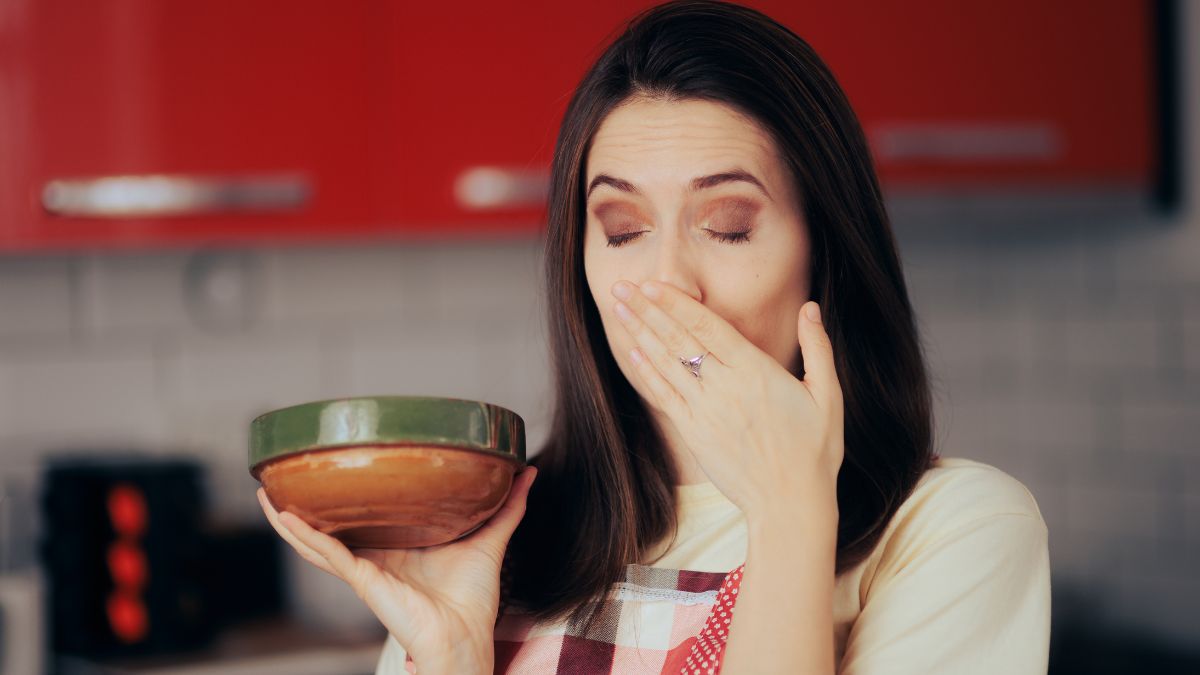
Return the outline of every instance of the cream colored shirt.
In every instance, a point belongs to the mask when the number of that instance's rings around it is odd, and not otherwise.
[[[1033,495],[1017,480],[993,466],[967,459],[942,457],[922,476],[916,488],[895,514],[873,552],[865,561],[837,578],[834,593],[834,629],[837,672],[842,675],[970,674],[1027,675],[1047,672],[1050,623],[1050,579],[1047,529]],[[650,559],[652,566],[724,573],[745,562],[747,530],[744,516],[711,482],[678,486],[679,531],[676,540],[659,560]],[[391,637],[387,639],[375,675],[403,675],[405,650]]]

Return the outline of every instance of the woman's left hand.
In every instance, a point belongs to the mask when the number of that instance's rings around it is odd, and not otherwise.
[[[820,320],[818,303],[808,302],[802,307],[797,323],[797,334],[805,368],[804,379],[798,379],[772,357],[753,344],[723,318],[674,286],[652,281],[639,286],[622,280],[612,290],[620,300],[615,312],[638,345],[629,355],[655,406],[669,418],[708,478],[749,517],[797,505],[832,507],[836,518],[836,478],[844,456],[843,401],[830,341]],[[706,354],[697,379],[680,360]],[[815,310],[819,320],[808,319],[810,310]]]

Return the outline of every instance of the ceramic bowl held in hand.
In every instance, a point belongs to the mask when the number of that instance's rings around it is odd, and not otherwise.
[[[275,509],[291,511],[317,529],[340,539],[349,547],[414,548],[450,542],[478,528],[504,504],[516,473],[525,463],[524,421],[514,412],[485,402],[448,398],[405,396],[379,396],[326,400],[297,405],[264,414],[252,420],[249,455],[250,473],[261,482]]]

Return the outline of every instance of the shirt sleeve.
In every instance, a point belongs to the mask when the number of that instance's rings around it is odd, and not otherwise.
[[[1039,514],[1035,513],[998,513],[976,518],[946,533],[902,546],[876,574],[859,617],[852,626],[838,672],[842,675],[921,674],[946,673],[980,675],[1045,675],[1048,665],[1050,623],[1050,576],[1047,527]]]
[[[406,651],[390,633],[385,642],[376,668],[375,675],[410,675],[405,666],[407,658]]]

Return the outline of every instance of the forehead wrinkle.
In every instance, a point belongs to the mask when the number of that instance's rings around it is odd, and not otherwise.
[[[652,169],[661,164],[653,155],[667,153],[684,155],[678,163],[690,166],[689,174],[676,179],[684,188],[694,178],[740,167],[759,177],[765,184],[770,185],[775,177],[768,169],[775,152],[773,144],[756,124],[747,121],[744,115],[718,107],[722,115],[739,120],[738,130],[731,134],[728,125],[709,119],[717,114],[710,111],[700,115],[687,115],[674,104],[664,119],[654,115],[637,118],[633,124],[625,124],[625,117],[636,114],[623,106],[609,116],[601,126],[590,147],[586,179],[589,183],[597,175],[604,173],[639,186],[646,184],[645,177],[636,175],[638,167]],[[695,166],[702,166],[708,170],[697,170]]]
[[[647,180],[648,175],[665,178],[665,174],[674,174],[670,180],[683,189],[689,189],[694,179],[740,169],[748,172],[768,186],[774,181],[762,154],[745,153],[746,143],[726,143],[704,148],[692,148],[681,154],[677,152],[678,142],[664,142],[648,147],[644,143],[635,142],[616,142],[599,148],[589,160],[586,185],[601,173],[630,183],[639,189],[658,180]],[[655,156],[670,153],[672,161],[664,162]]]
[[[665,127],[655,130],[647,129],[643,123],[633,128],[600,130],[593,141],[591,154],[612,149],[626,149],[635,148],[655,152],[666,150],[684,149],[711,152],[745,152],[757,156],[770,156],[775,152],[769,139],[761,137],[747,138],[739,134],[730,134],[727,129],[713,128],[709,134],[690,129],[682,129],[677,126]]]
[[[641,98],[635,98],[624,103],[611,112],[597,131],[597,138],[606,133],[632,135],[649,132],[660,137],[680,136],[685,139],[704,140],[710,136],[719,139],[731,139],[729,122],[734,121],[738,135],[756,146],[759,151],[770,155],[773,145],[770,137],[755,119],[727,105],[711,101],[691,100],[671,102]],[[613,125],[622,123],[627,118],[633,118],[637,121],[624,132],[613,130]],[[652,113],[639,115],[635,108],[649,108]]]

